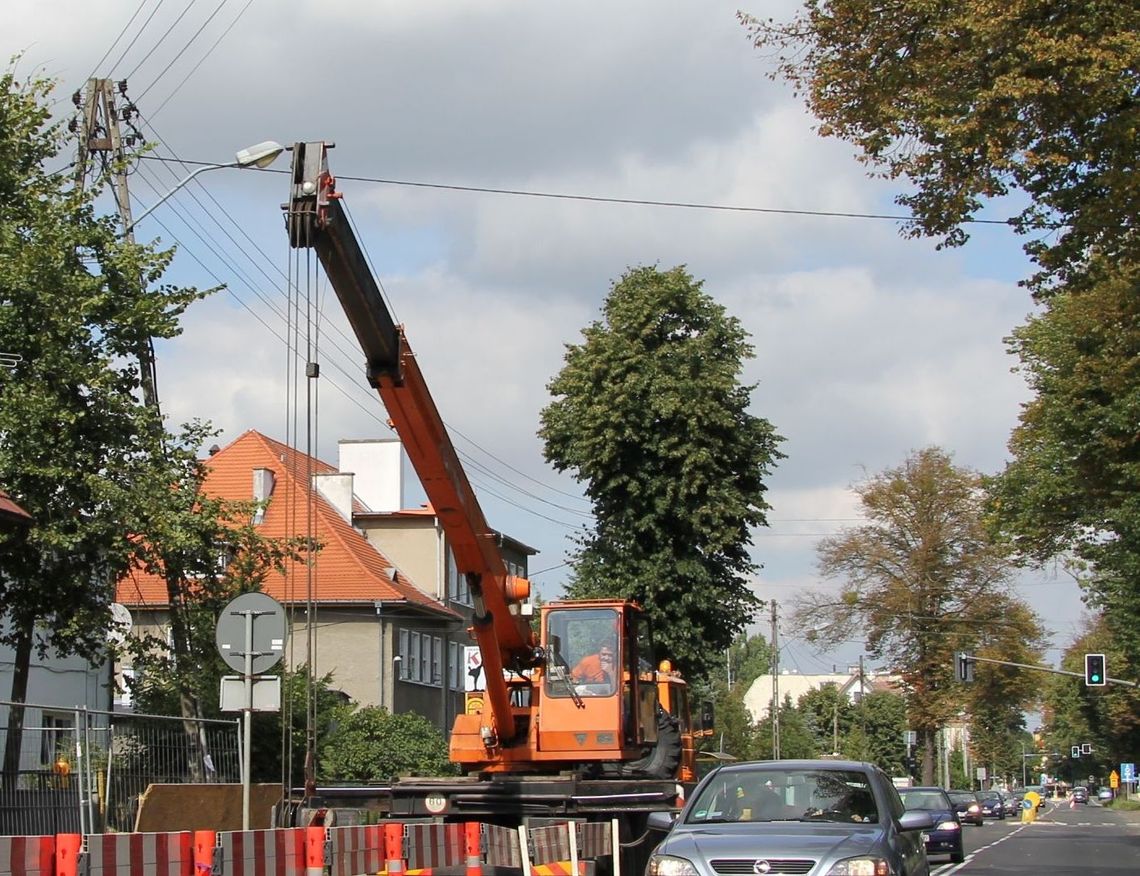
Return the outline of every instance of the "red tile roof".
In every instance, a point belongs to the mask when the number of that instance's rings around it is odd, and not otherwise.
[[[6,491],[0,490],[0,519],[10,522],[19,523],[32,523],[32,517],[10,498]]]
[[[336,468],[291,448],[251,429],[209,458],[205,492],[229,500],[252,500],[254,469],[270,469],[276,478],[260,531],[269,537],[304,536],[309,513],[308,498],[312,494],[313,537],[324,547],[317,553],[312,572],[312,600],[318,604],[340,603],[401,602],[457,618],[458,614],[419,590],[318,492],[310,490],[311,474],[336,473]],[[167,606],[168,600],[165,583],[160,577],[136,569],[118,583],[117,601],[129,606]],[[293,564],[286,575],[274,573],[265,580],[262,590],[284,604],[306,603],[309,599],[307,570],[304,564]]]

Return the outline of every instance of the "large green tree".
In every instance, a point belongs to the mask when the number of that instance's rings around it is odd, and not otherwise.
[[[1080,677],[1051,676],[1044,686],[1045,750],[1068,755],[1073,745],[1090,744],[1093,752],[1082,756],[1083,778],[1087,778],[1089,769],[1094,765],[1096,774],[1105,775],[1113,764],[1132,760],[1140,746],[1140,690],[1134,687],[1116,684],[1088,688]],[[1123,664],[1126,655],[1102,617],[1093,620],[1062,656],[1062,668],[1083,675],[1085,652],[1105,653],[1110,677],[1118,677],[1113,667]]]
[[[15,648],[12,700],[25,700],[28,665],[33,648],[102,659],[115,581],[126,569],[134,548],[127,525],[135,509],[132,476],[139,471],[138,461],[157,453],[161,428],[152,411],[138,403],[139,371],[132,354],[150,337],[169,338],[178,333],[178,316],[200,294],[195,290],[149,285],[159,279],[171,255],[122,241],[112,218],[97,215],[94,205],[100,186],[80,191],[58,169],[67,165],[65,129],[50,120],[52,82],[40,79],[18,79],[11,69],[0,76],[0,349],[13,364],[0,370],[0,483],[34,519],[25,536],[5,548],[0,559],[0,601],[6,622],[0,638]],[[17,765],[22,709],[11,710],[4,773],[12,775]]]
[[[1140,376],[1140,268],[1121,268],[1116,276],[1080,293],[1064,292],[1050,297],[1043,310],[1014,332],[1010,345],[1035,396],[1024,407],[1009,446],[1014,458],[993,486],[997,514],[1022,554],[1040,563],[1060,555],[1084,588],[1087,601],[1100,612],[1124,659],[1116,665],[1120,677],[1140,679]]]
[[[790,22],[740,15],[757,47],[775,57],[774,75],[791,83],[820,122],[819,133],[852,142],[875,174],[908,183],[896,200],[912,211],[911,233],[939,236],[951,246],[966,240],[963,224],[976,217],[987,201],[1002,199],[1001,208],[1015,207],[1014,227],[1031,238],[1026,248],[1041,268],[1033,283],[1039,290],[1089,279],[1090,255],[1099,254],[1109,263],[1140,263],[1140,243],[1134,218],[1140,213],[1140,179],[1134,171],[1140,154],[1140,6],[1117,0],[963,0],[936,4],[924,0],[806,0]]]
[[[766,524],[765,478],[780,455],[773,425],[749,412],[754,387],[740,383],[742,363],[753,354],[746,333],[682,266],[663,271],[650,266],[628,270],[613,286],[603,305],[603,318],[584,329],[582,344],[568,345],[562,370],[548,385],[553,399],[541,414],[546,459],[561,471],[573,471],[593,507],[594,528],[581,538],[568,591],[573,597],[622,596],[638,600],[652,616],[659,641],[689,676],[706,678],[760,606],[750,581],[757,568],[749,553],[752,529]]]
[[[865,639],[867,651],[903,679],[911,728],[917,732],[923,756],[923,781],[934,781],[936,732],[962,708],[953,672],[955,650],[971,650],[985,630],[1002,626],[1011,605],[1020,605],[1012,594],[1013,566],[1006,547],[990,538],[985,516],[985,495],[979,474],[954,465],[946,451],[933,447],[912,453],[901,465],[873,476],[856,487],[867,523],[822,541],[817,549],[821,574],[840,583],[838,593],[815,591],[798,601],[793,621],[797,627],[814,629],[822,641],[842,641],[858,634]]]

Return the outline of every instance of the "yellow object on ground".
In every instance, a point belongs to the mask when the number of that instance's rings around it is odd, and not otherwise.
[[[1024,823],[1033,823],[1036,819],[1037,813],[1041,798],[1036,792],[1030,791],[1025,794],[1023,799],[1022,806],[1021,821]]]

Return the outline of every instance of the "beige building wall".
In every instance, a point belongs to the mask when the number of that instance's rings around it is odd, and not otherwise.
[[[331,674],[331,687],[344,693],[361,706],[383,705],[382,692],[384,686],[391,687],[392,657],[390,636],[386,624],[379,622],[374,609],[351,606],[340,607],[323,605],[315,609],[312,645],[316,678]],[[292,671],[309,663],[309,628],[305,611],[302,607],[293,613],[293,626],[286,648],[285,663]]]
[[[386,557],[422,592],[442,602],[446,599],[445,550],[445,539],[437,527],[435,518],[427,515],[406,517],[375,515],[358,516],[354,522],[372,545]]]

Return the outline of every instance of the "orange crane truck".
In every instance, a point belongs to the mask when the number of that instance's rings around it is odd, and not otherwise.
[[[474,612],[471,631],[482,657],[486,690],[469,693],[465,710],[456,717],[450,738],[450,758],[461,767],[462,777],[397,780],[391,789],[391,814],[461,820],[486,817],[517,826],[524,819],[548,817],[621,820],[623,836],[641,836],[648,811],[677,807],[684,783],[695,781],[695,738],[711,728],[692,725],[686,681],[665,661],[655,665],[649,621],[636,603],[620,599],[548,602],[542,606],[538,636],[529,621],[529,581],[509,574],[496,539],[484,516],[402,328],[393,321],[347,217],[328,166],[326,142],[295,143],[289,201],[283,207],[291,247],[314,249],[364,352],[366,380],[376,389],[439,520],[460,573],[464,575],[473,598]],[[614,660],[608,673],[585,657],[607,646]]]

